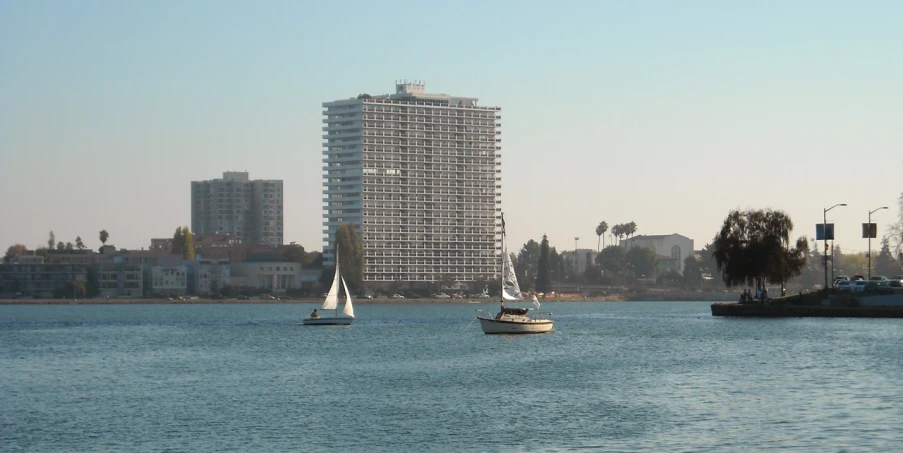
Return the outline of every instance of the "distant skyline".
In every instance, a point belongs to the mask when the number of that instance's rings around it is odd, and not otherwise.
[[[538,7],[516,2],[266,2],[194,1],[181,3],[0,1],[0,230],[0,247],[20,242],[31,248],[45,244],[51,229],[59,240],[74,242],[77,235],[91,248],[99,248],[98,230],[107,229],[110,244],[129,249],[147,248],[151,237],[170,237],[177,226],[190,225],[190,182],[217,178],[225,171],[249,171],[255,178],[284,180],[286,244],[295,241],[309,250],[322,249],[322,102],[369,93],[390,93],[397,79],[422,79],[428,91],[480,98],[480,104],[502,107],[502,198],[511,250],[546,233],[557,249],[596,248],[595,225],[637,222],[637,235],[678,233],[693,239],[698,249],[711,241],[730,209],[771,208],[786,211],[795,223],[792,235],[813,237],[825,207],[847,202],[827,214],[836,227],[837,242],[846,253],[867,249],[860,228],[873,208],[890,207],[873,215],[880,238],[899,215],[897,200],[903,190],[903,61],[901,57],[903,2],[854,2],[728,3],[713,1],[667,2],[559,2]]]

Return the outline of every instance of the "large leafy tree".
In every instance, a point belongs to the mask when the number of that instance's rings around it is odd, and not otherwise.
[[[339,263],[342,276],[353,293],[359,293],[363,288],[364,256],[364,252],[362,243],[353,225],[348,223],[343,223],[336,229],[335,238],[336,244],[339,250]]]
[[[105,230],[101,230],[99,233],[99,238],[103,245],[105,245],[107,240],[109,237],[109,233]]]
[[[597,226],[595,231],[598,237],[597,246],[597,253],[601,252],[602,247],[604,247],[604,235],[608,230],[609,227],[607,221],[603,221]]]
[[[27,247],[22,244],[15,244],[10,246],[9,246],[4,257],[4,262],[10,262],[15,256],[25,254],[27,251]]]
[[[84,250],[86,247],[83,242],[80,236],[77,236],[75,243],[75,247],[79,250]]]
[[[295,242],[291,242],[283,254],[284,258],[290,261],[299,263],[304,264],[310,264],[311,258],[310,260],[309,254],[305,251],[304,247],[300,245]]]
[[[615,245],[609,245],[600,252],[597,257],[596,262],[601,268],[603,282],[610,284],[614,283],[622,278],[626,262],[624,249]]]
[[[536,291],[545,293],[551,291],[550,270],[550,257],[549,242],[547,237],[544,233],[540,246],[540,254],[537,268],[536,287]]]
[[[731,211],[723,223],[721,230],[714,239],[714,256],[719,270],[726,285],[730,286],[747,285],[764,288],[767,282],[784,283],[791,278],[799,275],[806,262],[808,243],[805,237],[799,238],[794,247],[789,240],[793,225],[791,219],[782,211],[768,209],[762,210]]]
[[[626,262],[632,269],[638,278],[645,277],[652,277],[655,272],[655,253],[653,250],[643,247],[631,247],[625,256]]]
[[[533,290],[535,286],[538,265],[540,253],[540,244],[531,239],[523,245],[517,256],[516,260],[514,261],[515,269],[519,284],[522,290],[529,291]]]

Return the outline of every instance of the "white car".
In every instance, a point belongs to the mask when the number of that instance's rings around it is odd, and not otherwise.
[[[850,286],[850,292],[865,292],[866,289],[869,282],[865,280],[859,280],[852,282]]]
[[[404,296],[399,294],[394,294],[390,297],[393,299],[404,299]]]
[[[844,281],[838,281],[835,286],[836,290],[839,291],[843,292],[847,292],[851,290],[851,283],[853,282],[846,280],[842,280]]]
[[[447,294],[443,293],[440,293],[436,295],[435,298],[442,299],[447,299],[451,297]]]

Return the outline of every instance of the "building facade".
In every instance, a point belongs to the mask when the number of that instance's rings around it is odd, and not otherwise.
[[[694,253],[694,248],[693,240],[679,234],[669,234],[667,235],[641,235],[626,239],[621,242],[622,247],[627,251],[636,246],[650,249],[658,255],[664,255],[664,257],[669,257],[677,262],[678,271],[683,272],[685,258]],[[674,268],[674,264],[668,264],[668,268]],[[657,258],[657,262],[662,260]]]
[[[0,297],[47,298],[55,297],[61,289],[70,288],[74,282],[80,282],[83,286],[86,281],[88,270],[87,266],[71,264],[45,263],[39,257],[29,256],[22,256],[22,260],[14,259],[11,264],[0,264]]]
[[[243,244],[283,245],[283,182],[279,180],[250,180],[247,172],[223,172],[223,178],[203,181],[192,181],[191,188],[192,233],[199,235],[226,233],[233,235]]]
[[[578,273],[581,274],[585,273],[587,268],[595,264],[596,255],[596,251],[591,249],[578,249],[575,251],[566,251],[561,253],[562,258]]]
[[[498,274],[501,185],[500,107],[478,106],[475,98],[426,93],[423,83],[397,83],[395,94],[375,96],[362,95],[355,98],[324,103],[324,168],[324,255],[327,265],[334,264],[334,232],[341,223],[352,223],[362,240],[365,257],[364,280],[370,282],[432,282],[446,279],[461,282],[491,280]]]
[[[254,288],[274,294],[283,294],[289,289],[302,289],[302,264],[294,262],[271,262],[244,262],[231,264],[231,282],[232,286]]]
[[[216,260],[210,259],[197,259],[196,283],[197,291],[200,294],[211,293],[209,294],[216,294],[223,288],[231,284],[231,268],[229,259]]]
[[[155,295],[185,295],[188,291],[188,276],[187,267],[183,265],[177,266],[152,266],[152,290]]]

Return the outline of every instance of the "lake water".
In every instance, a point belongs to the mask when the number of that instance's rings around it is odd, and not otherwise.
[[[634,303],[545,303],[542,308],[555,312],[555,332],[529,336],[487,336],[476,323],[465,329],[480,305],[448,304],[356,305],[356,323],[350,327],[317,327],[293,325],[316,307],[312,304],[222,305],[114,305],[0,306],[0,450],[9,452],[104,451],[280,452],[285,451],[447,452],[596,451],[696,452],[709,451],[903,451],[903,319],[736,319],[711,317],[708,302]]]

